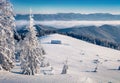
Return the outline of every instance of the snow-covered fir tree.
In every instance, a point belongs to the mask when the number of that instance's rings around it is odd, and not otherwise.
[[[21,67],[23,71],[22,72],[23,74],[30,75],[34,75],[38,73],[39,73],[40,69],[41,60],[45,57],[42,56],[46,53],[45,52],[42,47],[36,36],[36,30],[35,32],[34,22],[33,15],[31,13],[32,11],[30,10],[30,15],[29,19],[30,17],[30,22],[28,27],[28,31],[29,31],[24,39],[23,41],[22,39],[21,47],[22,45],[22,49],[20,54],[21,58]]]
[[[68,68],[68,60],[66,60],[63,67],[61,75],[62,74],[67,74]]]
[[[12,6],[9,0],[0,0],[0,63],[1,67],[5,70],[10,71],[11,68],[13,68],[14,50],[15,51],[14,43],[14,39],[13,30],[15,26],[13,10]]]

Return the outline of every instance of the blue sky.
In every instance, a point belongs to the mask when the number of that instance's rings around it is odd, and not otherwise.
[[[14,7],[16,13],[27,13],[29,12],[29,8],[32,8],[33,12],[36,13],[67,13],[71,12],[75,13],[73,12],[78,13],[107,13],[120,14],[120,0],[10,0],[12,3]]]

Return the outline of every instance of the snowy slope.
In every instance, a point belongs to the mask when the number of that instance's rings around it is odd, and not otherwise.
[[[120,83],[120,71],[116,70],[120,64],[120,51],[115,50],[99,46],[88,43],[83,41],[66,36],[58,34],[52,34],[54,35],[50,35],[42,37],[41,40],[42,45],[44,48],[47,54],[45,56],[46,58],[50,63],[54,70],[54,75],[45,75],[27,76],[19,74],[20,70],[19,64],[11,71],[15,73],[11,73],[0,71],[0,83]],[[66,75],[62,75],[60,74],[62,70],[63,64],[64,63],[67,58],[68,60],[68,66],[69,64],[68,74]],[[98,72],[92,72],[96,66],[96,64],[94,63],[97,59],[101,62],[98,65]],[[51,40],[61,40],[62,42],[62,44],[50,44]]]
[[[107,82],[108,81],[112,81],[116,83],[120,83],[120,71],[114,70],[117,69],[120,64],[119,59],[120,61],[120,51],[115,50],[99,46],[95,45],[82,41],[66,36],[61,35],[57,34],[53,34],[55,35],[51,35],[41,38],[42,41],[41,42],[43,45],[48,55],[46,55],[51,64],[54,68],[56,74],[60,74],[63,64],[68,57],[69,70],[68,74],[81,75],[84,77],[87,76],[92,78],[97,79],[100,81],[102,81],[102,80]],[[90,71],[93,71],[96,65],[96,64],[93,63],[97,58],[100,62],[98,68],[98,72],[96,73]],[[51,39],[52,40],[60,40],[62,41],[62,45],[50,44]]]

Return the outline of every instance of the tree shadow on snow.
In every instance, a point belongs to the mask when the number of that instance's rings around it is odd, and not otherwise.
[[[107,69],[109,70],[120,71],[119,69]]]
[[[97,73],[97,71],[83,71],[86,72]]]
[[[18,74],[22,74],[22,72],[16,72],[12,71],[11,73]]]

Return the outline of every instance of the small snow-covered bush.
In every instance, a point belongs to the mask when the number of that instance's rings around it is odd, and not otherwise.
[[[98,66],[100,62],[98,59],[94,59],[96,60],[93,60],[93,62],[96,66],[93,71],[93,72],[97,72],[98,68]]]
[[[50,70],[44,70],[43,73],[45,75],[54,75],[54,68],[52,67],[50,67]]]
[[[40,67],[46,67],[50,66],[50,64],[45,58],[44,56],[42,60],[41,58],[41,62]]]
[[[120,70],[120,66],[119,65],[118,70]]]
[[[0,70],[3,70],[1,64],[0,66]]]

